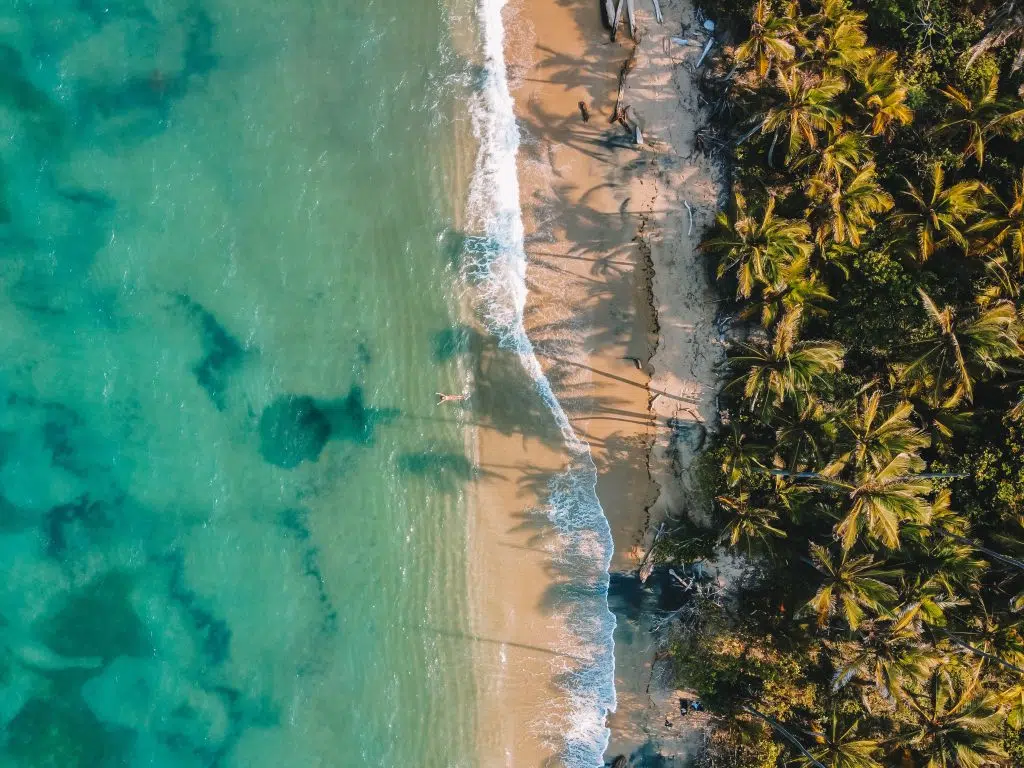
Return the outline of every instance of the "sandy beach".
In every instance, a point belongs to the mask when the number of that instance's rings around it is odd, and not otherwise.
[[[631,104],[644,123],[645,146],[632,147],[624,128],[612,122],[620,69],[635,47],[625,30],[611,44],[595,3],[519,0],[505,8],[506,58],[521,136],[518,168],[528,256],[526,326],[542,365],[577,434],[588,442],[598,471],[597,493],[611,526],[615,549],[611,571],[632,579],[659,519],[681,509],[686,491],[684,476],[704,425],[712,421],[715,356],[714,306],[694,251],[702,227],[712,220],[717,192],[712,169],[703,159],[690,157],[697,107],[685,59],[700,52],[672,50],[667,39],[693,20],[684,2],[663,2],[664,24],[658,26],[645,7],[640,13],[636,65],[627,80],[623,105]],[[524,766],[558,764],[571,704],[555,679],[576,662],[563,643],[567,632],[554,598],[560,578],[552,529],[544,513],[548,480],[565,466],[566,454],[550,416],[534,402],[510,403],[488,396],[486,380],[518,375],[530,386],[516,356],[482,340],[476,380],[484,384],[476,399],[481,423],[476,448],[481,473],[471,527],[473,603],[479,607],[474,626],[480,695],[479,752],[482,765]],[[648,694],[653,652],[651,641],[628,609],[617,616],[616,653],[618,708],[608,723],[612,730],[609,756],[686,738],[682,733],[658,733],[660,708]],[[505,428],[525,415],[534,429]],[[692,228],[682,200],[693,208]],[[584,121],[578,103],[586,104],[589,120]]]

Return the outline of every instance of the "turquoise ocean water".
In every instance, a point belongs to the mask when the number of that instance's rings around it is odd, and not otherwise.
[[[345,0],[8,0],[0,10],[0,742],[0,766],[102,768],[109,766],[448,766],[473,764],[474,684],[467,660],[464,485],[472,472],[457,411],[434,409],[432,393],[464,386],[456,334],[461,315],[449,232],[459,205],[448,190],[461,188],[452,123],[469,68],[451,53],[451,16],[433,0],[388,3]]]

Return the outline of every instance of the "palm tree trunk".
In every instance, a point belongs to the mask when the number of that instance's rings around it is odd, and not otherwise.
[[[973,540],[939,529],[939,533],[960,543],[968,545],[978,551],[1004,563],[1012,566],[1020,570],[1024,571],[1024,562],[1019,560],[984,547],[978,544]]]
[[[809,760],[811,764],[819,768],[827,768],[824,765],[814,758],[812,754],[802,745],[795,735],[794,735],[774,719],[758,711],[747,705],[743,705],[742,710],[762,720],[774,729],[784,738],[797,748],[801,754]]]
[[[957,645],[977,655],[994,662],[1021,675],[1024,675],[1024,669],[1021,668],[994,655],[972,646],[946,630],[938,627],[933,628]]]

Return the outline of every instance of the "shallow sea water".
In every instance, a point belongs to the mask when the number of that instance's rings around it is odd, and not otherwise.
[[[449,54],[447,13],[432,0],[392,3],[313,0],[7,0],[0,12],[0,492],[0,766],[27,767],[195,766],[473,765],[474,700],[466,643],[464,485],[473,477],[457,409],[435,409],[433,393],[463,387],[453,223],[451,114],[466,67]]]

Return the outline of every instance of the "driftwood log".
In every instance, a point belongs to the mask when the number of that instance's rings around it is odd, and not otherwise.
[[[613,123],[621,118],[620,108],[627,76],[634,67],[636,63],[637,48],[635,45],[630,55],[622,66],[619,73],[617,94],[614,109],[610,121]],[[620,0],[620,8],[623,1]]]

